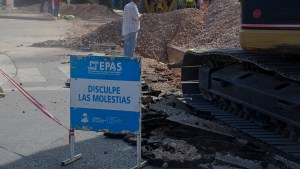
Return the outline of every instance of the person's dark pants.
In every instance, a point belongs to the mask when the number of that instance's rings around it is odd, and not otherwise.
[[[115,0],[111,0],[111,8],[114,9],[115,7]]]
[[[54,15],[56,18],[58,16],[60,8],[60,5],[55,5],[54,10],[53,16]]]
[[[48,2],[48,13],[52,15],[53,15],[53,11],[54,13],[52,6],[52,1],[50,0],[46,1]]]
[[[40,0],[40,13],[44,13],[45,0]]]

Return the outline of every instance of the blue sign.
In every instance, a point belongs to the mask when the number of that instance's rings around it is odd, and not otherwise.
[[[108,131],[117,133],[122,132],[135,132],[139,131],[140,117],[141,91],[141,67],[140,60],[136,58],[122,57],[92,56],[71,56],[71,62],[70,67],[71,71],[70,92],[70,107],[71,129],[79,130],[100,131]]]

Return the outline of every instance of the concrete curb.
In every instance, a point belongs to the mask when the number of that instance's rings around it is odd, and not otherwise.
[[[48,21],[56,21],[57,19],[57,18],[51,15],[45,14],[7,14],[5,15],[0,15],[0,18],[5,19],[14,19],[27,20],[31,20]]]
[[[7,55],[3,54],[0,54],[0,66],[1,70],[5,72],[8,76],[13,77],[15,74],[16,76],[16,68],[15,66]],[[8,82],[8,81],[0,72],[0,98],[3,97],[5,97],[5,93],[1,86]]]
[[[4,92],[1,86],[0,87],[0,98],[6,97],[5,96],[6,94]]]
[[[113,10],[114,12],[121,16],[123,16],[124,11],[122,10]]]

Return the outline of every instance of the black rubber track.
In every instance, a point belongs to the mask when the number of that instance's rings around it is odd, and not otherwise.
[[[240,49],[227,49],[223,50],[215,50],[204,52],[190,51],[186,53],[182,65],[182,75],[181,77],[183,94],[186,98],[186,103],[198,111],[209,112],[215,117],[227,123],[232,126],[242,130],[246,133],[271,145],[277,149],[290,154],[300,160],[300,142],[294,142],[274,132],[263,128],[230,112],[227,112],[215,106],[203,98],[198,85],[199,82],[198,77],[198,69],[200,66],[210,64],[210,66],[220,67],[228,65],[235,62],[246,62],[251,63],[268,72],[273,72],[277,76],[294,81],[297,83],[300,82],[300,56],[293,55],[277,54],[263,53],[265,54],[253,53],[248,53]]]

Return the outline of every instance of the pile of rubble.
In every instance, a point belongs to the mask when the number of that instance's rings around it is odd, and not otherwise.
[[[216,120],[211,116],[204,113],[190,110],[186,105],[179,100],[180,94],[171,95],[159,91],[149,90],[146,82],[143,85],[144,92],[142,100],[142,155],[143,159],[147,160],[149,164],[163,167],[164,168],[193,167],[205,169],[218,168],[233,168],[256,169],[261,169],[266,168],[270,169],[293,168],[300,168],[299,164],[289,160],[283,155],[279,153],[271,147],[258,140],[252,138],[239,131]],[[133,135],[105,133],[105,136],[112,138],[122,138],[131,145],[136,145],[136,137]]]
[[[141,17],[141,28],[139,32],[137,44],[137,51],[141,56],[154,59],[165,62],[167,61],[167,46],[175,46],[183,50],[192,49],[234,48],[239,47],[238,37],[240,18],[240,4],[235,0],[215,0],[207,10],[203,11],[191,8],[187,9],[171,11],[172,12],[157,14],[143,14]],[[67,39],[59,42],[48,42],[35,44],[35,46],[59,47],[60,46],[78,49],[94,51],[98,52],[103,51],[103,48],[113,50],[115,49],[110,46],[123,46],[123,36],[121,35],[122,23],[122,19],[119,19],[98,27],[95,31],[90,32],[83,36],[71,40]],[[110,44],[107,48],[106,44]],[[87,11],[82,13],[89,13]]]
[[[72,4],[66,5],[68,4],[63,4],[60,10],[60,14],[63,15],[73,15],[80,18],[85,20],[92,19],[98,16],[110,17],[117,16],[119,15],[112,10],[112,9],[105,6],[94,3],[90,4],[89,3],[87,4]]]
[[[194,36],[196,30],[202,29],[203,18],[203,14],[199,10],[195,9],[185,9],[183,10],[178,10],[167,13],[159,14],[143,14],[141,17],[141,30],[140,28],[137,44],[137,52],[143,57],[155,59],[161,61],[166,61],[167,57],[166,53],[166,49],[167,45],[171,43],[176,36],[175,40],[180,40],[184,38],[186,39],[190,37]],[[32,46],[61,47],[61,46],[76,49],[95,51],[100,52],[108,48],[112,50],[117,46],[123,46],[122,25],[122,19],[118,19],[106,24],[99,27],[95,30],[83,36],[76,38],[67,38],[66,40],[56,41],[48,41],[40,43],[35,44]],[[190,25],[193,25],[193,29],[189,29]]]
[[[186,9],[173,11],[168,13],[158,14],[144,14],[141,19],[141,29],[139,32],[137,47],[137,50],[142,56],[162,61],[167,61],[167,56],[166,49],[168,45],[172,44],[173,42],[184,43],[184,40],[186,40],[201,32],[203,25],[204,14],[198,10],[198,9]]]
[[[240,2],[235,0],[214,0],[205,12],[205,21],[204,28],[193,36],[180,41],[174,41],[173,45],[180,47],[183,49],[193,48],[196,49],[209,49],[232,48],[236,48],[240,47],[239,42],[240,16],[241,11]]]
[[[184,50],[192,48],[195,49],[230,48],[234,48],[239,47],[238,35],[240,22],[240,3],[234,0],[215,0],[207,10],[203,12],[192,8],[172,11],[167,13],[157,14],[143,14],[141,18],[141,30],[140,28],[137,44],[137,52],[144,57],[151,58],[161,61],[167,61],[167,54],[166,50],[167,46],[175,46]],[[92,46],[96,44],[108,42],[123,46],[123,38],[121,35],[122,19],[115,21],[99,27],[97,30],[81,37],[77,46]]]

